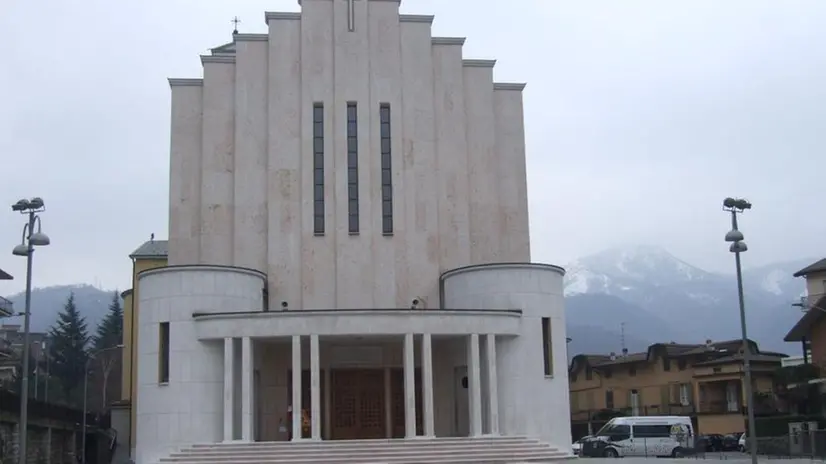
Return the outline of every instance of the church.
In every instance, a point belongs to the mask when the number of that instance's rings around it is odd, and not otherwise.
[[[462,456],[457,462],[547,461],[572,457],[562,267],[531,262],[529,229],[522,84],[493,80],[494,60],[464,58],[464,38],[431,36],[432,16],[399,14],[399,0],[302,0],[300,13],[266,12],[267,34],[233,33],[232,41],[202,56],[203,78],[169,78],[171,93],[170,195],[168,242],[152,241],[139,248],[162,248],[165,265],[135,273],[130,356],[134,361],[135,463],[156,463],[165,458],[238,462],[233,453],[249,456],[295,456],[296,462],[338,462],[403,462],[412,449],[418,462],[446,462],[446,456]]]

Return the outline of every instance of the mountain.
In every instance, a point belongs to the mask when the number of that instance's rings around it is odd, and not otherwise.
[[[36,332],[47,332],[57,319],[57,315],[62,309],[70,293],[74,293],[76,306],[80,312],[86,319],[89,334],[92,335],[108,310],[114,291],[102,290],[90,285],[67,285],[63,286],[55,286],[33,289],[31,299],[31,331]],[[16,312],[23,312],[25,307],[25,292],[6,297],[12,302]],[[12,324],[22,323],[22,318],[11,318],[6,321]]]
[[[739,303],[735,276],[708,272],[679,259],[662,248],[649,246],[639,246],[628,248],[615,248],[582,258],[568,265],[565,286],[568,324],[571,334],[586,326],[596,326],[613,334],[612,339],[619,340],[621,331],[635,340],[646,344],[671,341],[697,343],[707,339],[722,340],[740,337]],[[806,259],[773,264],[743,271],[744,291],[749,337],[757,341],[763,350],[797,353],[797,345],[782,342],[783,337],[799,318],[800,312],[789,306],[803,295],[805,285],[802,279],[793,279],[792,274],[817,259]],[[620,351],[621,347],[618,342],[611,351]],[[583,350],[599,353],[594,346]]]

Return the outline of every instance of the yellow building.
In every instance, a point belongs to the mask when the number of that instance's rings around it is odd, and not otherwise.
[[[167,241],[157,240],[151,240],[144,243],[129,256],[132,261],[132,288],[122,293],[123,303],[123,328],[122,383],[121,400],[113,405],[112,418],[113,426],[120,434],[119,440],[122,444],[127,430],[130,451],[134,454],[135,444],[136,419],[135,410],[135,397],[137,373],[137,350],[132,340],[137,340],[137,314],[138,308],[136,303],[139,290],[137,286],[137,275],[142,271],[166,266],[168,250]]]
[[[573,358],[569,371],[571,411],[573,428],[584,431],[592,425],[617,415],[686,415],[694,418],[698,434],[726,434],[744,431],[747,405],[743,385],[742,342],[738,340],[713,343],[709,340],[704,344],[690,344],[662,343],[651,345],[645,352],[602,355],[578,355]],[[757,344],[751,341],[753,383],[758,413],[776,412],[779,408],[774,398],[772,376],[786,355],[759,351]]]

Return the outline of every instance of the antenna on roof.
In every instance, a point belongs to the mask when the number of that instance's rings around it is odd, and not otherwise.
[[[233,35],[239,34],[238,33],[238,25],[241,21],[236,15],[231,21],[234,25]]]
[[[625,322],[621,322],[620,327],[621,325],[621,341],[620,339],[622,351],[625,353],[627,353],[626,341],[625,336]]]

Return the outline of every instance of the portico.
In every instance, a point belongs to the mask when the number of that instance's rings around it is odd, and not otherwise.
[[[499,435],[496,334],[458,334],[406,333],[392,336],[362,335],[341,336],[312,334],[283,337],[227,337],[223,339],[223,441],[280,441],[368,439]],[[439,356],[434,360],[434,345]]]

